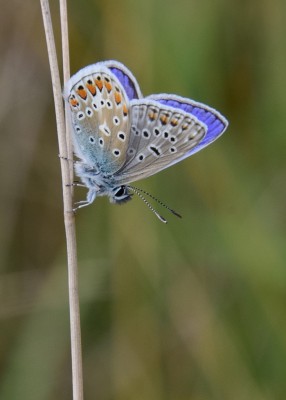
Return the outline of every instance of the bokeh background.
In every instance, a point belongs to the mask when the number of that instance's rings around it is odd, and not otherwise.
[[[76,215],[77,228],[83,349],[85,399],[118,400],[273,400],[286,399],[286,221],[285,198],[286,165],[285,160],[286,130],[286,2],[282,0],[175,0],[133,0],[79,1],[68,1],[72,74],[84,66],[100,60],[116,59],[127,65],[137,78],[144,94],[167,92],[193,98],[219,109],[230,121],[229,130],[216,143],[189,159],[138,184],[184,215],[181,221],[159,208],[170,223],[163,225],[138,198],[121,207],[109,204],[108,198],[102,198]],[[0,121],[1,125],[0,288],[0,398],[4,400],[32,400],[71,399],[71,370],[65,238],[63,225],[61,183],[53,102],[48,61],[39,2],[34,0],[11,0],[1,2],[0,27]],[[60,55],[59,11],[57,1],[51,1],[53,20]],[[85,190],[76,189],[76,200],[85,198]]]

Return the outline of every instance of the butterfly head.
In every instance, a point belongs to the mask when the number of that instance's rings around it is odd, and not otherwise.
[[[132,195],[134,194],[129,193],[127,185],[126,187],[124,184],[113,189],[112,190],[109,195],[110,201],[111,203],[122,204],[123,204],[132,199]]]

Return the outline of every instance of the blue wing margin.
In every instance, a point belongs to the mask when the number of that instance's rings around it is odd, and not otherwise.
[[[162,104],[165,105],[182,110],[190,114],[195,116],[198,120],[204,123],[208,127],[207,132],[205,136],[201,142],[196,146],[190,150],[184,158],[189,156],[199,151],[207,146],[213,142],[219,137],[221,136],[228,126],[228,121],[216,110],[204,104],[189,99],[174,95],[164,94],[158,94],[156,95],[147,96],[149,99],[153,99]]]

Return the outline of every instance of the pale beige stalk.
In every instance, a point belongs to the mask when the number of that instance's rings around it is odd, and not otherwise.
[[[62,47],[63,69],[63,74],[64,84],[70,77],[70,68],[69,45],[68,27],[67,10],[67,5],[66,0],[59,0],[60,4],[61,29]],[[65,106],[66,130],[67,157],[71,161],[73,158],[73,149],[70,130],[70,125],[69,123],[67,109],[68,105],[66,103]],[[70,177],[71,183],[73,180],[73,164],[72,162],[69,163]]]
[[[70,160],[71,154],[68,153],[67,141],[71,141],[66,136],[66,132],[65,119],[60,78],[50,12],[49,4],[49,0],[41,0],[41,5],[44,25],[48,51],[54,98],[58,138],[59,152],[62,157],[69,157],[68,161],[63,158],[60,159],[62,178],[63,201],[64,209],[64,220],[66,235],[68,270],[69,292],[70,316],[71,338],[72,367],[73,387],[73,400],[83,400],[82,358],[81,345],[80,316],[78,292],[78,278],[75,221],[74,214],[72,210],[73,206],[72,201],[72,191],[71,187],[66,185],[71,183],[70,163],[72,164]],[[65,79],[69,77],[68,57],[66,5],[65,1],[61,1],[62,31],[66,37],[63,40],[63,50],[65,70]]]

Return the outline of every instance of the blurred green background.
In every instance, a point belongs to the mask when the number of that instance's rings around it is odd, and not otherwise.
[[[159,208],[170,223],[163,225],[138,198],[121,207],[109,204],[108,198],[100,198],[91,206],[80,211],[76,216],[78,242],[85,399],[116,400],[274,400],[286,398],[286,305],[285,187],[286,171],[285,155],[286,133],[286,0],[199,0],[137,0],[75,1],[68,1],[72,74],[84,66],[101,60],[114,59],[123,62],[136,76],[144,94],[167,92],[193,98],[220,110],[230,121],[229,129],[219,141],[191,158],[138,184],[181,213],[184,217],[181,221]],[[51,82],[39,1],[32,0],[2,1],[0,19],[1,155],[0,262],[0,398],[4,400],[32,400],[71,399],[71,370],[65,238],[63,225],[61,183]],[[57,2],[52,0],[53,22],[60,51],[59,12]],[[85,190],[76,189],[76,200],[85,198]]]

